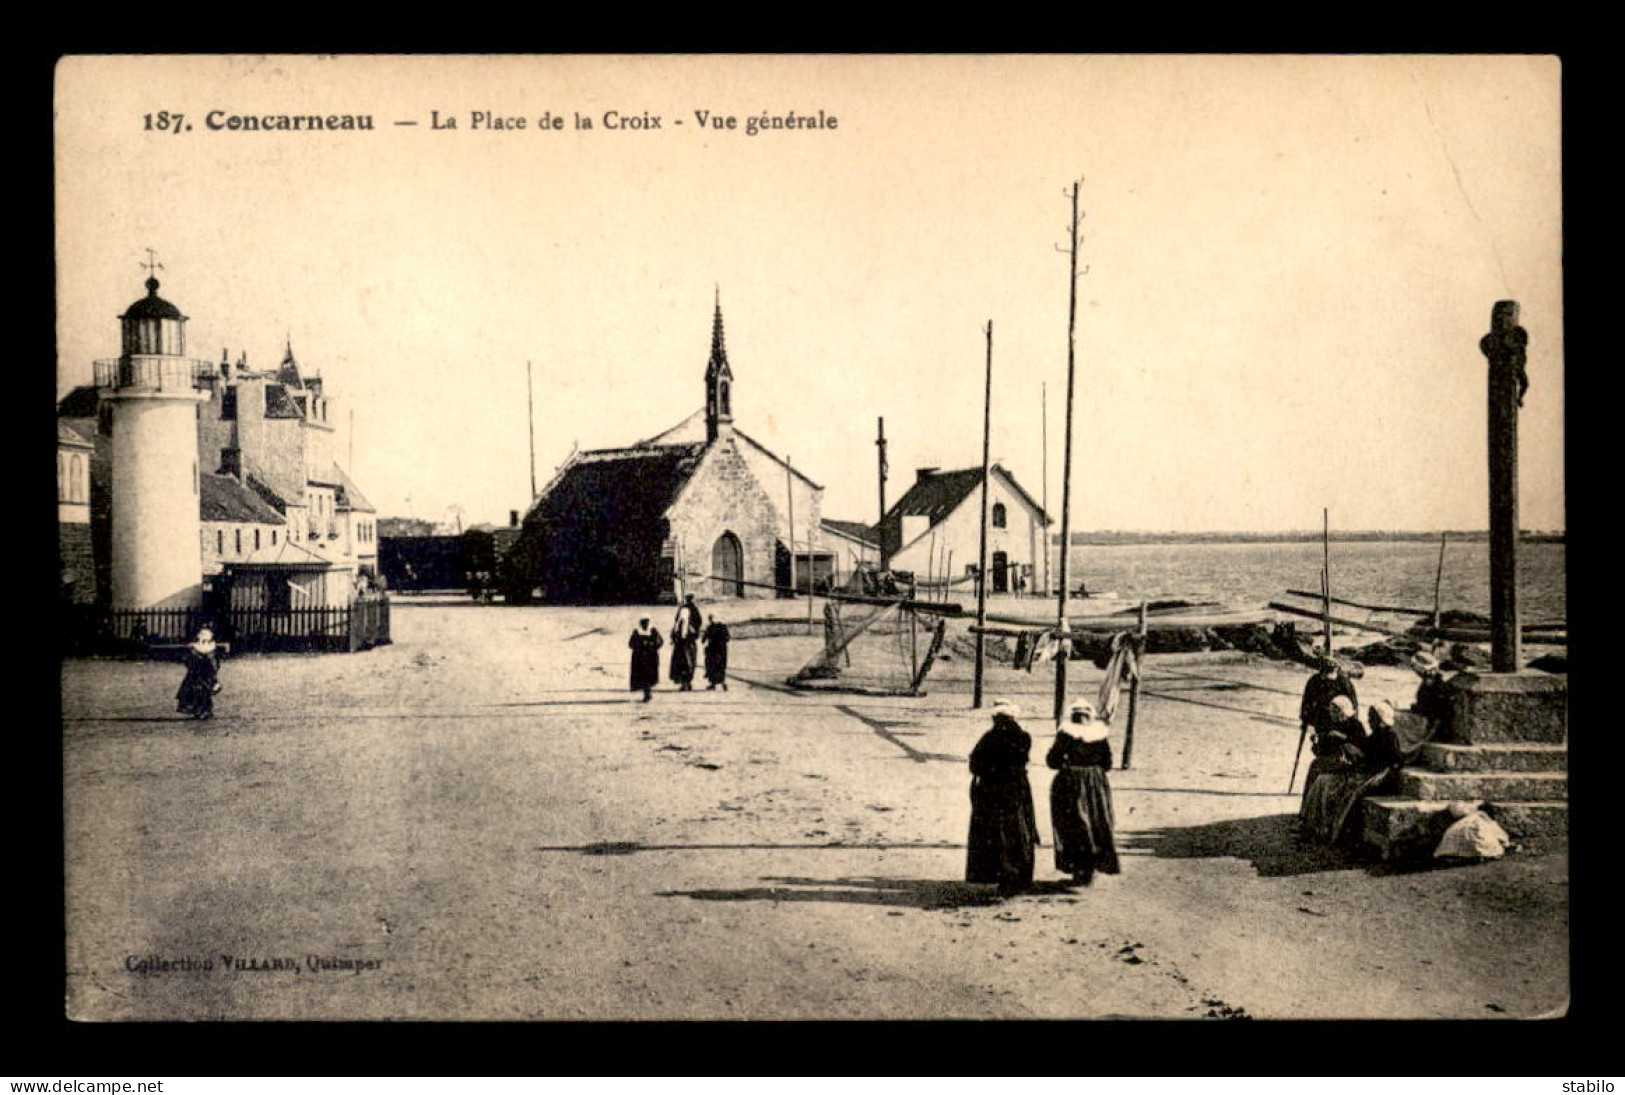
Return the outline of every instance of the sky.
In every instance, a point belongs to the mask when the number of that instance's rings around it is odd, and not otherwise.
[[[90,380],[93,360],[118,355],[118,314],[142,295],[148,247],[156,252],[163,295],[188,315],[188,355],[274,366],[287,343],[335,398],[339,458],[381,515],[500,522],[530,501],[527,363],[534,383],[536,478],[543,486],[573,450],[619,446],[659,433],[701,407],[714,299],[721,295],[737,425],[825,487],[825,517],[877,520],[876,419],[884,417],[894,502],[922,467],[968,468],[981,462],[987,323],[993,324],[992,454],[1059,517],[1066,404],[1070,187],[1081,178],[1071,528],[1079,530],[1268,531],[1331,528],[1418,530],[1487,528],[1486,362],[1477,347],[1497,299],[1520,301],[1531,385],[1520,419],[1520,513],[1525,529],[1564,529],[1560,64],[1551,57],[705,57],[105,57],[64,59],[56,83],[57,394]],[[371,115],[373,130],[298,132],[211,128],[230,116]],[[745,131],[763,113],[834,117],[834,127]],[[474,127],[474,112],[526,120],[526,129]],[[661,128],[612,128],[617,118],[648,116]],[[698,112],[737,119],[732,130],[702,125]]]

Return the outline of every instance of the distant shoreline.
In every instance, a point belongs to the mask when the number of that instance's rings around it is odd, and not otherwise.
[[[1254,532],[1165,532],[1093,531],[1071,533],[1072,547],[1126,545],[1321,542],[1322,533],[1317,531]],[[1488,541],[1488,531],[1461,531],[1453,530],[1425,532],[1368,530],[1332,531],[1328,538],[1333,542],[1437,542],[1442,535],[1454,543],[1483,543]],[[1566,531],[1525,531],[1520,536],[1521,543],[1566,543]],[[1051,542],[1060,541],[1057,534]]]

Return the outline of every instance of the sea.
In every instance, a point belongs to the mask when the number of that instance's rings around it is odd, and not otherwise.
[[[1288,589],[1319,592],[1323,545],[1315,542],[1285,542],[1124,544],[1074,546],[1069,562],[1074,590],[1082,580],[1091,593],[1110,593],[1129,600],[1181,598],[1260,606],[1274,599],[1300,604],[1303,599],[1284,596]],[[1334,597],[1366,604],[1432,611],[1439,560],[1439,542],[1374,540],[1330,543],[1331,592]],[[1524,624],[1566,622],[1566,544],[1541,542],[1519,545],[1519,617]],[[1490,613],[1489,548],[1487,542],[1447,543],[1439,598],[1441,608]]]

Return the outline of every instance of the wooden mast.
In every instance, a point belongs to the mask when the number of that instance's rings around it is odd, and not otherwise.
[[[1060,589],[1058,594],[1057,629],[1062,640],[1061,650],[1057,657],[1054,699],[1054,719],[1058,725],[1063,717],[1066,700],[1067,666],[1070,655],[1070,628],[1067,618],[1067,603],[1069,592],[1070,514],[1073,418],[1075,387],[1075,330],[1077,303],[1076,292],[1079,212],[1078,207],[1079,183],[1075,182],[1071,192],[1072,208],[1070,258],[1066,412],[1065,419],[1060,556]]]
[[[989,483],[993,324],[990,318],[986,326],[986,369],[985,374],[983,447],[977,594],[977,623],[973,687],[973,708],[981,708],[983,693],[985,636],[982,630],[986,622],[988,524],[989,516]]]

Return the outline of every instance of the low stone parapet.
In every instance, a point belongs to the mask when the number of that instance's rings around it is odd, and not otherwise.
[[[1423,745],[1419,759],[1420,766],[1444,772],[1522,772],[1550,773],[1566,772],[1567,749],[1563,745],[1532,743],[1505,743],[1476,746],[1433,742]]]
[[[1366,844],[1378,851],[1384,859],[1423,858],[1431,855],[1444,831],[1454,819],[1449,812],[1450,800],[1425,801],[1396,797],[1374,797],[1365,800],[1363,836]],[[1493,805],[1496,820],[1513,840],[1528,850],[1553,850],[1566,844],[1568,835],[1568,807],[1566,802],[1534,801],[1496,801]],[[1483,800],[1474,800],[1463,804],[1476,806]]]
[[[1404,768],[1400,774],[1399,796],[1426,801],[1490,801],[1498,804],[1504,801],[1541,801],[1562,802],[1567,800],[1567,773],[1531,772],[1442,772],[1419,768]]]

